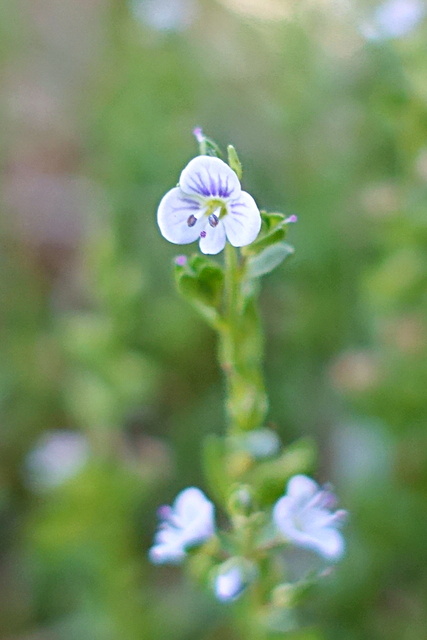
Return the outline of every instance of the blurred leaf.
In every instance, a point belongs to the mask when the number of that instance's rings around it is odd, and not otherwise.
[[[275,244],[269,246],[255,256],[248,259],[247,266],[247,278],[256,278],[271,272],[285,260],[288,256],[293,255],[294,251],[292,246],[284,242],[276,243],[277,240],[272,240]]]

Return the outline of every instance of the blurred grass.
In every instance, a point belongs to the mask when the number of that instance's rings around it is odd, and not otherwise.
[[[148,567],[146,554],[155,524],[155,507],[190,483],[202,484],[199,455],[203,435],[223,431],[222,382],[216,366],[214,338],[172,288],[171,259],[184,248],[168,245],[156,231],[155,206],[196,149],[190,130],[198,124],[223,145],[234,143],[244,163],[244,183],[262,207],[299,214],[291,235],[297,253],[287,267],[266,279],[261,301],[266,337],[266,372],[271,401],[271,419],[287,444],[300,435],[313,435],[321,449],[319,479],[334,479],[345,506],[352,512],[348,556],[303,616],[307,624],[319,618],[321,631],[305,631],[301,639],[424,640],[426,625],[427,560],[425,538],[427,527],[426,345],[427,45],[425,19],[403,38],[366,40],[359,28],[375,11],[375,3],[291,2],[197,2],[193,22],[185,26],[183,7],[165,31],[150,27],[147,0],[136,13],[131,4],[53,1],[1,7],[3,220],[0,258],[2,271],[0,394],[0,637],[6,640],[96,638],[233,638],[221,607],[174,569]],[[93,455],[74,478],[42,494],[28,480],[25,461],[41,435],[58,429],[75,429],[88,440]],[[167,15],[168,2],[157,2],[157,15]]]

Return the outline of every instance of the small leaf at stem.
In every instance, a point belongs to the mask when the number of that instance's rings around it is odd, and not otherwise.
[[[271,272],[285,260],[289,256],[293,254],[294,250],[292,246],[284,242],[278,242],[267,247],[258,254],[250,258],[249,259],[247,265],[247,276],[250,278],[256,278]]]

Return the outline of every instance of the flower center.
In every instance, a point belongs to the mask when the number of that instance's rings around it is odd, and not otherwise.
[[[225,216],[228,212],[226,203],[224,201],[217,199],[207,201],[205,215],[207,215],[209,220],[209,224],[213,227],[217,226],[219,220]]]

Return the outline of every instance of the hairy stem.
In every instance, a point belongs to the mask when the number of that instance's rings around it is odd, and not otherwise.
[[[237,250],[227,242],[225,256],[225,321],[219,331],[219,356],[221,365],[227,379],[227,398],[226,402],[230,431],[234,433],[261,427],[266,415],[268,406],[262,371],[263,351],[263,341],[254,292],[250,293],[245,292],[245,278],[244,265],[239,263]]]

